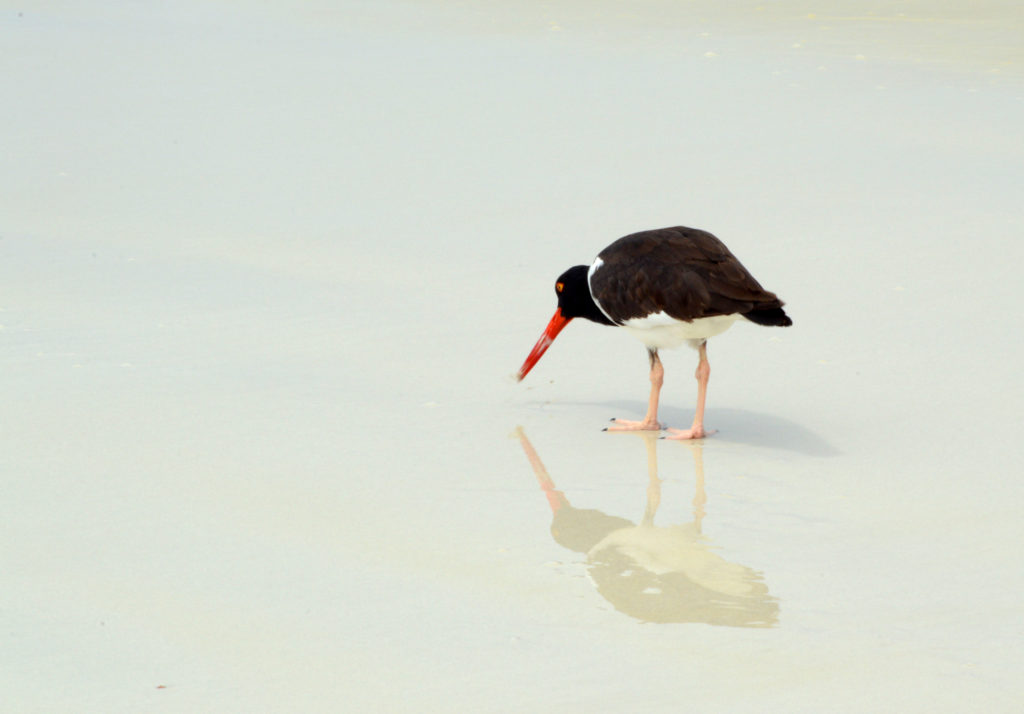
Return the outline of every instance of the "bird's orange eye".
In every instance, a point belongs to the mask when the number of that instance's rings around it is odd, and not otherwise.
[[[564,287],[564,283],[560,282],[557,282],[555,288],[556,288],[556,292],[560,293],[563,291]]]

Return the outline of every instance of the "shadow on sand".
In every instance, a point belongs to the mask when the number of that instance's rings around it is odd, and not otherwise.
[[[553,512],[551,534],[560,545],[586,555],[587,568],[599,593],[621,612],[647,623],[697,623],[741,627],[770,627],[778,623],[779,601],[770,595],[761,575],[748,567],[726,561],[714,552],[714,547],[701,533],[706,501],[702,446],[700,441],[690,442],[695,464],[696,479],[692,523],[657,527],[654,522],[661,498],[661,481],[657,472],[657,432],[640,433],[646,446],[647,504],[640,524],[596,510],[575,508],[553,482],[521,426],[515,432]]]

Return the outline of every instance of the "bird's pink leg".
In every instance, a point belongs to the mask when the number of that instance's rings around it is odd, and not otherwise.
[[[710,372],[710,368],[706,352],[706,341],[699,346],[699,363],[695,375],[698,382],[698,396],[694,420],[689,430],[669,429],[670,434],[665,438],[678,440],[699,439],[714,433],[715,431],[704,431],[703,422],[707,388]]]
[[[651,368],[650,373],[651,389],[647,413],[643,421],[634,421],[613,419],[614,425],[607,428],[606,431],[626,431],[649,430],[659,431],[665,427],[657,419],[657,415],[660,392],[663,382],[664,369],[656,351],[650,349],[649,354]]]

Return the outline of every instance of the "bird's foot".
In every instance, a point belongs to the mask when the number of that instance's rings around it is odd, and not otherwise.
[[[665,425],[653,419],[645,419],[641,421],[637,421],[625,420],[612,418],[613,425],[604,429],[604,431],[618,432],[627,431],[659,431],[665,428]]]
[[[672,428],[668,429],[669,434],[663,438],[671,440],[688,440],[701,439],[717,433],[717,430],[706,431],[701,427],[692,427],[689,429],[684,430]]]

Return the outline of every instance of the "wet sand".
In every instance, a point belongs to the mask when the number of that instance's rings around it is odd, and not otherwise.
[[[336,712],[561,711],[1012,712],[1022,707],[1021,520],[1020,318],[1024,180],[1022,14],[1013,4],[914,3],[901,14],[861,14],[846,3],[733,6],[647,2],[625,11],[606,3],[482,10],[457,3],[184,5],[172,10],[69,4],[4,13],[5,171],[0,172],[1,551],[0,688],[17,712]],[[739,324],[710,343],[709,439],[687,444],[600,431],[610,417],[642,417],[649,382],[643,346],[616,330],[573,322],[521,385],[511,377],[554,310],[553,279],[627,232],[676,224],[696,225],[720,236],[768,289],[779,292],[796,324],[785,330]],[[685,427],[693,414],[695,352],[666,352],[662,418]]]

